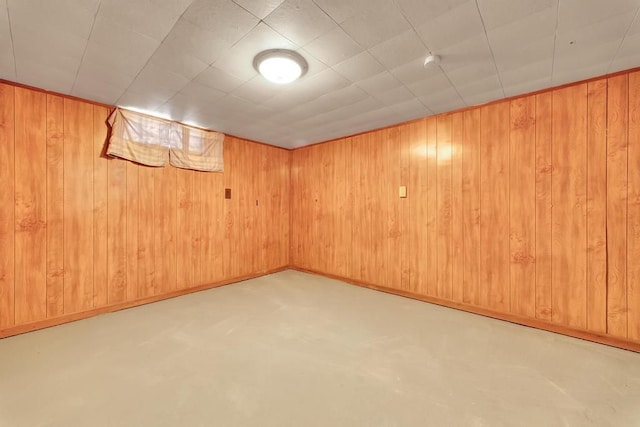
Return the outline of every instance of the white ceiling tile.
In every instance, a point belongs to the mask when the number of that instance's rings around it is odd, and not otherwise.
[[[74,96],[85,99],[110,105],[113,105],[122,95],[126,89],[126,87],[112,85],[105,80],[97,79],[93,79],[89,77],[82,76],[78,76],[73,86],[71,93]]]
[[[556,8],[559,0],[478,0],[478,4],[486,29],[490,30],[498,27],[521,19],[527,16],[548,8]]]
[[[281,86],[266,80],[261,76],[259,75],[233,90],[232,94],[236,96],[250,101],[256,103],[261,103],[277,95]]]
[[[175,49],[168,45],[161,45],[154,53],[149,60],[149,62],[157,66],[181,75],[190,80],[194,78],[208,67],[206,63],[195,57]]]
[[[404,86],[400,86],[393,89],[388,90],[377,93],[371,95],[375,98],[379,100],[386,106],[395,104],[407,101],[411,99],[415,99],[415,95]]]
[[[423,63],[424,56],[427,56],[428,52],[424,44],[413,29],[411,29],[401,34],[383,42],[369,49],[369,52],[383,65],[388,69],[394,68],[410,62]]]
[[[496,74],[479,79],[474,80],[462,85],[456,85],[456,89],[467,105],[474,105],[480,103],[486,102],[491,99],[499,99],[504,97],[504,92],[500,80]]]
[[[403,121],[408,121],[432,115],[432,112],[425,106],[416,98],[415,98],[389,105],[389,109],[393,110],[397,114],[401,116]]]
[[[433,75],[442,73],[442,68],[439,66],[434,66],[424,67],[422,57],[421,59],[409,62],[399,67],[394,68],[389,71],[401,82],[407,85],[423,80]]]
[[[183,52],[199,59],[208,64],[212,63],[227,51],[232,46],[234,42],[223,38],[216,37],[215,33],[204,29],[184,19],[180,19],[172,29],[162,44]]]
[[[454,86],[461,86],[487,77],[494,76],[497,72],[495,64],[492,60],[486,60],[462,67],[459,67],[449,70],[443,66],[446,75]]]
[[[619,46],[620,42],[616,40],[607,42],[595,43],[588,46],[575,45],[570,49],[562,49],[556,48],[553,70],[554,72],[554,83],[556,80],[556,73],[569,74],[574,71],[579,78],[576,77],[575,81],[585,77],[584,69],[588,67],[598,73],[591,76],[596,76],[606,73],[608,66],[613,60]],[[601,69],[603,63],[608,65]]]
[[[272,49],[296,49],[296,45],[272,29],[264,23],[260,23],[254,28],[242,39],[232,47],[228,49],[215,61],[214,65],[218,68],[238,78],[245,80],[252,78],[257,73],[253,67],[253,60],[255,56],[263,50]]]
[[[253,14],[260,19],[264,19],[266,17],[280,5],[284,0],[233,0],[234,2]]]
[[[532,92],[551,87],[551,77],[546,77],[541,79],[535,80],[530,80],[513,84],[514,85],[503,85],[505,96],[510,97],[515,96]]]
[[[508,49],[498,50],[494,49],[495,64],[500,72],[506,71],[512,69],[521,67],[528,63],[545,60],[551,61],[553,57],[555,39],[554,35],[544,38],[532,41],[530,43]]]
[[[214,104],[227,95],[226,93],[203,85],[193,81],[190,82],[179,91],[178,94],[190,100],[194,103],[200,105],[210,105]]]
[[[638,32],[625,38],[623,44],[617,54],[607,72],[611,73],[636,67],[640,64],[640,32]]]
[[[414,27],[418,27],[428,22],[469,1],[470,0],[396,0],[403,13]]]
[[[556,50],[570,50],[576,47],[581,47],[593,45],[594,43],[611,42],[618,42],[620,45],[620,40],[624,37],[632,22],[633,16],[629,14],[623,14],[600,20],[587,26],[579,28],[568,28],[570,29],[559,28],[556,40]]]
[[[149,63],[140,73],[128,89],[130,91],[145,94],[152,94],[156,97],[167,100],[188,84],[189,80],[185,77]]]
[[[559,24],[559,31],[565,31],[574,28],[584,27],[595,23],[624,13],[629,14],[637,10],[640,5],[638,0],[561,0],[559,6],[558,16]]]
[[[410,25],[397,7],[391,6],[387,8],[375,8],[367,9],[361,13],[352,17],[341,23],[341,27],[358,43],[363,46],[369,48],[404,32],[411,29]]]
[[[35,60],[28,56],[22,57],[16,56],[17,78],[20,83],[64,94],[69,94],[72,88],[77,68],[76,63],[70,63],[61,57],[45,58],[41,56]]]
[[[440,65],[447,73],[455,68],[468,67],[479,62],[485,62],[493,59],[485,34],[469,38],[460,43],[440,49],[437,54],[441,56],[441,61]]]
[[[506,91],[506,86],[519,86],[529,81],[536,81],[547,80],[550,84],[553,64],[553,58],[549,57],[539,61],[532,60],[531,62],[523,64],[519,67],[515,68],[509,68],[508,70],[500,71],[500,79]]]
[[[381,72],[385,69],[369,52],[365,51],[351,58],[333,66],[333,69],[351,81],[354,82],[370,77]]]
[[[152,112],[166,102],[171,97],[159,97],[152,93],[138,93],[128,90],[116,102],[117,106],[125,108],[138,109],[142,111]]]
[[[88,44],[84,53],[83,62],[81,66],[81,72],[86,63],[99,64],[109,71],[119,74],[135,77],[147,62],[159,45],[158,41],[152,38],[130,30],[116,22],[103,18],[97,18]]]
[[[315,3],[328,15],[335,21],[338,23],[342,23],[348,19],[362,13],[368,9],[388,9],[394,7],[393,0],[352,0],[348,1],[342,0],[314,0]]]
[[[554,69],[552,80],[552,85],[555,86],[574,82],[605,74],[611,63],[611,61],[607,60],[600,63],[591,63],[587,65],[579,67],[573,67],[558,69]]]
[[[311,0],[285,0],[280,6],[265,18],[265,22],[272,28],[288,39],[300,46],[302,46],[335,28],[338,25],[332,20]]]
[[[102,0],[100,3],[99,15],[105,17],[139,33],[149,36],[161,42],[192,2],[192,0],[178,0],[166,1],[144,0],[130,1],[132,0]]]
[[[440,92],[452,88],[450,81],[444,73],[440,72],[440,73],[431,75],[426,78],[408,85],[408,89],[418,98],[428,95],[435,92]]]
[[[385,70],[384,72],[360,81],[355,84],[371,95],[375,95],[388,90],[396,88],[402,85],[392,74]]]
[[[235,3],[228,0],[194,0],[184,13],[181,18],[186,20],[224,40],[226,40],[232,43],[238,40],[259,22],[259,19],[242,7]]]
[[[492,29],[487,31],[487,35],[492,49],[494,53],[503,52],[513,52],[518,50],[541,39],[555,39],[557,23],[557,7],[546,8],[522,18]]]
[[[194,81],[206,86],[228,93],[232,92],[236,88],[243,84],[246,80],[240,79],[229,74],[213,66],[211,66],[200,73],[194,80]]]
[[[451,111],[465,107],[465,103],[452,86],[443,90],[433,92],[424,96],[419,97],[420,101],[435,114]]]
[[[13,46],[9,29],[9,21],[7,13],[6,0],[0,0],[0,78],[13,81],[17,79],[15,71],[15,63],[13,53]]]
[[[484,34],[485,30],[477,7],[475,1],[466,1],[438,16],[417,27],[416,30],[420,36],[432,53],[437,53],[440,49],[457,44],[469,38]]]
[[[346,60],[365,50],[358,44],[339,27],[335,27],[334,29],[312,41],[303,48],[309,52],[317,59],[330,66]]]
[[[100,0],[75,0],[39,1],[11,0],[9,6],[11,23],[12,27],[23,27],[40,35],[46,40],[46,34],[57,34],[72,35],[78,38],[88,39],[94,19]]]

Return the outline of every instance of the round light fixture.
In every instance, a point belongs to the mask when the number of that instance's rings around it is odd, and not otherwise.
[[[439,64],[441,59],[440,56],[436,55],[432,55],[430,54],[425,58],[424,65],[425,68],[431,67],[431,66]]]
[[[253,64],[255,69],[268,80],[274,83],[281,84],[285,84],[293,82],[305,74],[308,69],[307,61],[299,54],[295,51],[283,49],[271,49],[259,53],[254,59]]]

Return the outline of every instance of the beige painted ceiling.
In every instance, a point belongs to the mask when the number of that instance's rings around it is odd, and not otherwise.
[[[0,0],[0,78],[99,102],[144,110],[184,122],[283,147],[295,147],[604,74],[640,66],[640,0],[190,0]],[[299,52],[309,61],[309,72],[293,85],[281,86],[267,82],[253,69],[252,60],[259,51],[272,48],[290,48]],[[425,70],[422,63],[429,52],[442,56],[442,64]]]

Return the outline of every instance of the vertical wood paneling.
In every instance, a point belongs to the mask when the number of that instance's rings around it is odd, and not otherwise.
[[[93,113],[93,218],[94,222],[93,231],[93,293],[93,303],[95,307],[100,307],[108,304],[109,296],[109,238],[109,229],[108,194],[110,190],[109,185],[109,160],[106,154],[107,127],[104,122],[109,113],[105,107],[93,106]],[[114,229],[110,232],[113,236]]]
[[[64,206],[63,201],[60,197],[64,190],[64,166],[63,162],[64,146],[64,101],[61,97],[47,94],[46,98],[47,122],[47,143],[46,188],[46,251],[47,303],[46,314],[48,318],[64,315],[64,259],[63,255],[64,245]]]
[[[15,324],[29,323],[46,318],[46,165],[46,94],[15,87],[15,301]]]
[[[176,194],[177,188],[177,181],[176,168],[168,165],[162,168],[155,169],[154,204],[154,227],[155,263],[156,293],[168,293],[177,289],[177,239],[176,234],[177,198]]]
[[[587,326],[589,330],[601,333],[606,333],[607,313],[606,301],[607,297],[607,271],[606,248],[607,232],[606,228],[607,184],[607,141],[606,118],[607,100],[607,84],[606,80],[588,83],[588,123],[587,170]]]
[[[481,200],[480,223],[480,249],[481,253],[480,274],[480,305],[508,313],[510,305],[509,237],[509,103],[505,102],[480,108],[481,120],[480,160],[481,164],[480,179]]]
[[[122,302],[126,300],[126,279],[127,275],[126,248],[126,228],[127,176],[126,160],[113,158],[108,160],[107,167],[108,173],[107,208],[108,217],[107,226],[107,246],[108,300],[109,304]]]
[[[536,125],[535,160],[536,164],[535,177],[535,268],[536,292],[536,318],[549,321],[552,316],[552,201],[552,105],[553,97],[551,91],[541,94],[535,95],[536,109]]]
[[[535,317],[535,272],[535,236],[536,230],[535,215],[536,187],[535,158],[536,139],[535,126],[535,110],[536,106],[534,97],[526,97],[510,101],[510,117],[511,121],[510,140],[510,189],[509,194],[510,252],[511,312],[526,317]]]
[[[464,111],[464,124],[462,150],[462,194],[463,204],[462,223],[464,259],[463,264],[463,302],[468,304],[479,305],[480,247],[480,147],[480,109]]]
[[[64,226],[64,314],[84,311],[92,308],[94,295],[93,282],[93,237],[93,208],[92,204],[93,194],[93,152],[94,148],[93,131],[94,118],[92,105],[68,99],[64,99]]]
[[[191,287],[196,284],[195,275],[195,254],[193,250],[193,245],[194,231],[193,226],[195,210],[194,205],[194,185],[195,171],[182,169],[177,169],[177,228],[178,232],[177,237],[177,277],[179,277],[180,287]]]
[[[628,193],[627,246],[628,314],[628,339],[640,343],[640,264],[637,259],[640,252],[640,72],[629,73],[629,117],[628,162]]]
[[[437,283],[435,296],[445,299],[451,299],[452,289],[452,166],[452,155],[451,126],[452,122],[451,115],[443,115],[437,117],[436,158],[436,208],[437,212],[436,216],[437,244],[436,254],[437,264]]]
[[[464,265],[463,242],[464,243],[462,222],[463,216],[463,166],[462,151],[464,128],[464,117],[463,113],[457,113],[452,116],[452,227],[451,239],[452,245],[452,299],[457,302],[462,302],[463,298],[463,279]]]
[[[140,215],[139,202],[139,176],[140,166],[132,162],[127,162],[126,179],[126,262],[126,297],[128,301],[135,300],[141,296],[140,291],[139,274],[138,269],[140,256],[138,243],[139,231],[138,227]]]
[[[426,194],[427,202],[426,204],[427,208],[425,221],[427,245],[426,248],[426,282],[422,287],[427,295],[434,296],[437,294],[438,267],[437,238],[437,123],[436,118],[426,118],[426,163],[427,183]]]
[[[553,107],[552,160],[553,164],[552,189],[552,321],[577,328],[586,328],[586,209],[587,97],[587,85],[583,84],[555,91],[553,95]]]
[[[427,152],[426,123],[424,119],[408,125],[407,130],[408,134],[409,158],[409,178],[407,187],[408,215],[406,219],[408,223],[405,244],[408,248],[405,256],[409,269],[409,283],[407,290],[424,295],[427,291],[428,274],[427,257],[428,240],[427,235],[428,228],[424,225],[428,210],[428,197]]]
[[[627,153],[628,133],[628,77],[627,74],[608,79],[608,95],[607,118],[608,127],[607,150],[607,240],[608,280],[607,299],[607,332],[612,335],[623,338],[627,336],[627,187],[627,167],[628,157]]]
[[[138,185],[139,189],[138,200],[138,209],[139,211],[138,222],[138,293],[139,297],[146,297],[158,294],[160,291],[155,266],[155,224],[154,220],[155,216],[156,173],[159,169],[141,166],[138,170]]]
[[[15,134],[14,87],[0,83],[0,181],[2,185],[2,191],[0,191],[0,329],[14,325],[15,316],[14,303],[15,299],[14,290],[14,268],[15,264],[14,254],[15,249],[14,245],[15,227],[14,215],[15,207],[14,201],[15,171]]]

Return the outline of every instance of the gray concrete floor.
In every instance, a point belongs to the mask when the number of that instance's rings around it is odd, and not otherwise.
[[[0,341],[0,426],[465,426],[640,426],[640,354],[629,352],[348,285],[344,283],[294,271],[286,271],[253,280],[6,339]]]

